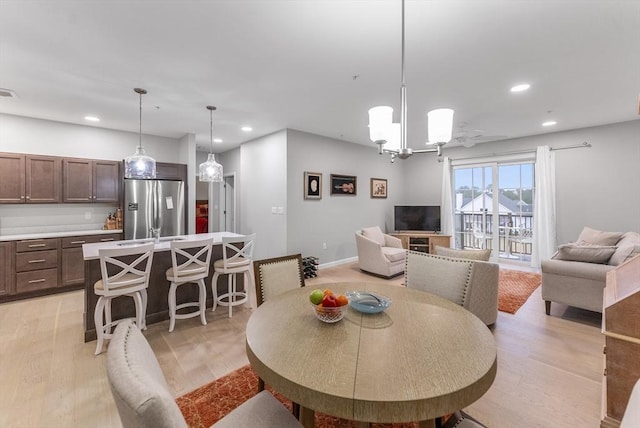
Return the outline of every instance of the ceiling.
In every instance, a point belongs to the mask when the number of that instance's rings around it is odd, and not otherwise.
[[[0,88],[14,90],[17,98],[0,97],[0,112],[4,113],[135,132],[139,129],[138,96],[132,88],[144,87],[142,133],[177,138],[194,132],[199,150],[210,150],[209,104],[219,107],[214,114],[214,137],[224,139],[212,149],[218,153],[284,128],[292,128],[369,146],[367,109],[377,105],[391,105],[399,116],[401,44],[401,0],[206,0],[117,0],[0,0]],[[409,148],[422,148],[426,139],[426,111],[440,107],[455,108],[454,134],[469,138],[481,134],[483,142],[639,119],[638,102],[640,91],[640,0],[434,0],[428,1],[406,0],[406,72]],[[508,88],[523,81],[532,85],[529,91],[513,95]],[[86,114],[102,118],[98,125],[84,121]],[[541,122],[554,119],[558,125],[543,129]],[[240,131],[242,125],[253,126],[253,132]]]

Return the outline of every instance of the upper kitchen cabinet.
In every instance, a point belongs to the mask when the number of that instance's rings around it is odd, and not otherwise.
[[[63,202],[75,202],[86,203],[90,202],[109,203],[115,203],[119,202],[120,190],[119,184],[120,180],[119,168],[120,162],[112,161],[66,158],[63,162]]]
[[[0,203],[61,203],[61,159],[57,157],[19,154],[11,153],[0,153]]]

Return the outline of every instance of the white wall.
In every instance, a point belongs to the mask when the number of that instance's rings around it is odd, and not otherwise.
[[[237,194],[242,208],[239,214],[239,233],[247,234],[256,233],[256,245],[254,251],[254,258],[259,259],[269,257],[273,254],[286,254],[287,218],[287,178],[286,174],[287,156],[286,131],[284,130],[243,144],[240,149],[242,173],[240,179],[236,178],[236,182],[239,186]],[[272,207],[282,207],[284,213],[278,214],[272,213]]]

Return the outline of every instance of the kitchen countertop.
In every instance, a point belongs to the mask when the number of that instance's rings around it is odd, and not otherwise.
[[[170,242],[176,240],[185,241],[192,241],[209,238],[213,238],[214,245],[218,245],[222,243],[222,237],[239,237],[244,235],[230,232],[217,232],[213,233],[161,237],[160,242],[155,244],[154,248],[154,252],[165,251],[170,251]],[[153,238],[144,239],[114,241],[86,244],[83,245],[83,256],[85,261],[99,258],[98,249],[129,247],[138,244],[153,242]]]
[[[0,237],[0,241],[10,241],[25,240],[36,239],[55,238],[75,236],[100,235],[101,234],[112,234],[123,233],[123,229],[115,229],[109,230],[98,229],[94,230],[65,231],[24,234],[4,235]]]

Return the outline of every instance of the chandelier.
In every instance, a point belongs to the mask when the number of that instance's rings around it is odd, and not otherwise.
[[[379,154],[388,153],[391,157],[391,163],[397,158],[405,159],[417,153],[437,152],[440,156],[442,146],[451,140],[452,134],[453,110],[446,108],[435,109],[427,113],[428,127],[428,139],[426,144],[435,146],[435,148],[413,150],[407,146],[407,129],[406,116],[407,110],[405,76],[405,1],[402,0],[401,75],[401,94],[400,123],[393,123],[393,108],[388,106],[377,106],[369,110],[369,126],[370,138],[378,147]]]
[[[211,151],[208,155],[207,160],[199,165],[199,181],[204,182],[221,182],[223,177],[223,169],[222,165],[216,162],[213,152],[213,122],[212,118],[213,112],[217,108],[214,106],[205,106],[210,112],[210,135]]]
[[[134,92],[139,93],[139,144],[134,154],[125,158],[125,178],[144,179],[156,179],[156,161],[151,157],[147,155],[142,145],[142,95],[147,93],[146,89],[138,88],[134,88]]]

